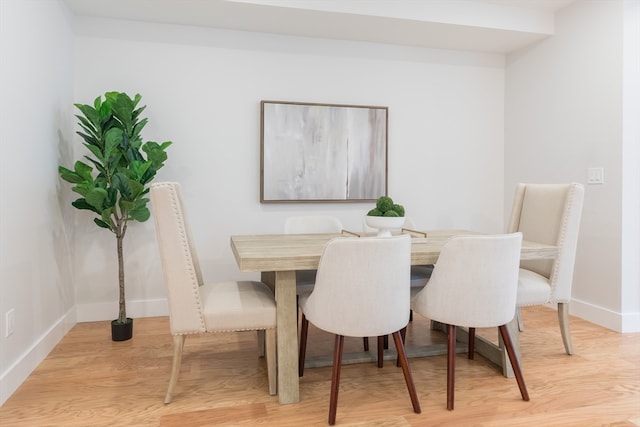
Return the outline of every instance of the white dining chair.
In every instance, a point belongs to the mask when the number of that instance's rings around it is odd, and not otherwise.
[[[506,348],[523,400],[528,401],[529,397],[516,353],[506,326],[515,316],[518,273],[522,236],[521,232],[503,235],[489,235],[465,237],[453,237],[443,246],[432,275],[427,285],[410,301],[413,310],[427,318],[446,325],[448,338],[447,343],[447,409],[454,410],[455,381],[456,327],[469,327],[469,359],[473,359],[476,328],[498,327],[500,335]]]
[[[328,215],[302,215],[286,217],[284,225],[284,234],[313,234],[336,233],[340,233],[343,228],[341,221],[336,217]],[[296,273],[296,290],[298,295],[308,293],[312,290],[315,282],[316,270],[298,270]]]
[[[580,183],[558,184],[526,184],[522,183],[517,186],[515,194],[508,232],[522,232],[524,240],[558,246],[559,252],[555,260],[525,260],[520,263],[517,303],[518,307],[537,305],[556,304],[561,334],[566,353],[573,354],[569,323],[569,309],[578,236],[584,197],[584,188]],[[520,311],[518,310],[519,329],[524,330]]]
[[[150,188],[150,198],[169,308],[170,331],[173,336],[173,360],[169,384],[164,403],[170,403],[178,379],[186,336],[204,333],[245,331],[260,331],[258,337],[265,340],[268,382],[270,395],[276,395],[276,305],[273,293],[265,283],[253,281],[227,281],[215,283],[204,283],[197,255],[186,216],[181,189],[178,183],[163,182],[152,184]]]
[[[408,323],[410,298],[409,277],[411,250],[411,241],[408,235],[391,237],[341,237],[331,240],[324,249],[319,263],[315,286],[311,294],[300,296],[300,306],[303,314],[301,328],[299,365],[303,374],[306,351],[306,341],[309,322],[321,329],[336,335],[334,349],[329,415],[329,425],[335,425],[344,336],[356,337],[381,336],[392,334],[414,411],[420,413],[420,406],[400,332]]]

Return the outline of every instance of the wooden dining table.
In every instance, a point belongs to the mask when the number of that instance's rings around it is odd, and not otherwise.
[[[340,234],[279,234],[237,235],[231,236],[230,242],[240,272],[260,272],[262,281],[269,285],[275,293],[277,308],[277,355],[278,397],[281,404],[295,403],[299,401],[297,312],[296,291],[296,271],[317,269],[323,249],[330,239],[362,234],[345,231]],[[459,235],[476,235],[481,233],[464,230],[435,230],[422,233],[412,233],[411,265],[427,265],[436,263],[442,247],[451,237]],[[503,367],[503,371],[506,376],[512,376],[511,368],[503,348],[476,336],[476,351]],[[533,242],[522,241],[521,259],[554,259],[558,252],[557,247]],[[515,347],[519,350],[518,328],[514,319],[509,328]],[[460,336],[464,339],[463,332]]]

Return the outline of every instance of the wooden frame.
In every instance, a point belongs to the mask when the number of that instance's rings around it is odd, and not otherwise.
[[[273,101],[261,101],[260,180],[260,203],[317,202],[370,202],[387,193],[387,167],[388,107]]]

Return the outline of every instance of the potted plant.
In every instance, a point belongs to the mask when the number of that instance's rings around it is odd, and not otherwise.
[[[376,201],[376,207],[370,210],[367,214],[365,221],[367,225],[372,228],[378,229],[378,236],[391,236],[391,229],[401,229],[405,221],[405,210],[403,206],[395,203],[389,196],[381,196]]]
[[[59,166],[60,177],[73,185],[72,190],[82,196],[71,203],[76,209],[92,211],[95,215],[94,222],[98,227],[107,229],[115,235],[118,264],[119,302],[118,318],[112,321],[112,340],[117,341],[131,339],[133,319],[127,317],[126,311],[123,243],[129,221],[145,222],[151,215],[147,205],[149,200],[146,196],[149,190],[148,185],[167,159],[166,148],[172,143],[168,141],[159,144],[152,141],[143,142],[141,132],[148,120],[139,116],[147,106],[138,106],[142,96],[136,94],[133,99],[125,93],[115,92],[106,92],[104,99],[100,96],[95,99],[93,105],[74,104],[81,114],[76,115],[79,127],[83,130],[77,132],[82,138],[91,155],[84,155],[86,162],[77,160],[72,170]]]

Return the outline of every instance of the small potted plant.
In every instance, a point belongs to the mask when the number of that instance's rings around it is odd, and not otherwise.
[[[389,196],[380,196],[376,202],[376,207],[370,210],[367,214],[365,221],[367,225],[372,228],[378,229],[378,236],[391,236],[391,229],[401,229],[405,221],[405,210],[403,206],[395,203]]]
[[[95,215],[94,222],[97,226],[108,230],[115,235],[118,265],[119,304],[118,317],[112,321],[112,340],[123,341],[132,338],[132,319],[126,315],[123,243],[129,221],[145,222],[151,215],[147,205],[149,200],[146,196],[149,191],[148,186],[167,158],[166,149],[172,142],[168,141],[159,144],[152,141],[143,142],[141,132],[147,122],[147,118],[142,119],[140,115],[146,106],[137,107],[142,97],[137,93],[133,99],[124,93],[114,92],[106,92],[103,100],[101,96],[96,98],[93,105],[74,104],[81,114],[76,116],[81,131],[76,132],[84,139],[84,145],[91,154],[83,156],[88,162],[76,161],[72,170],[59,165],[60,178],[74,185],[71,190],[82,196],[71,203],[76,209],[92,211]]]

